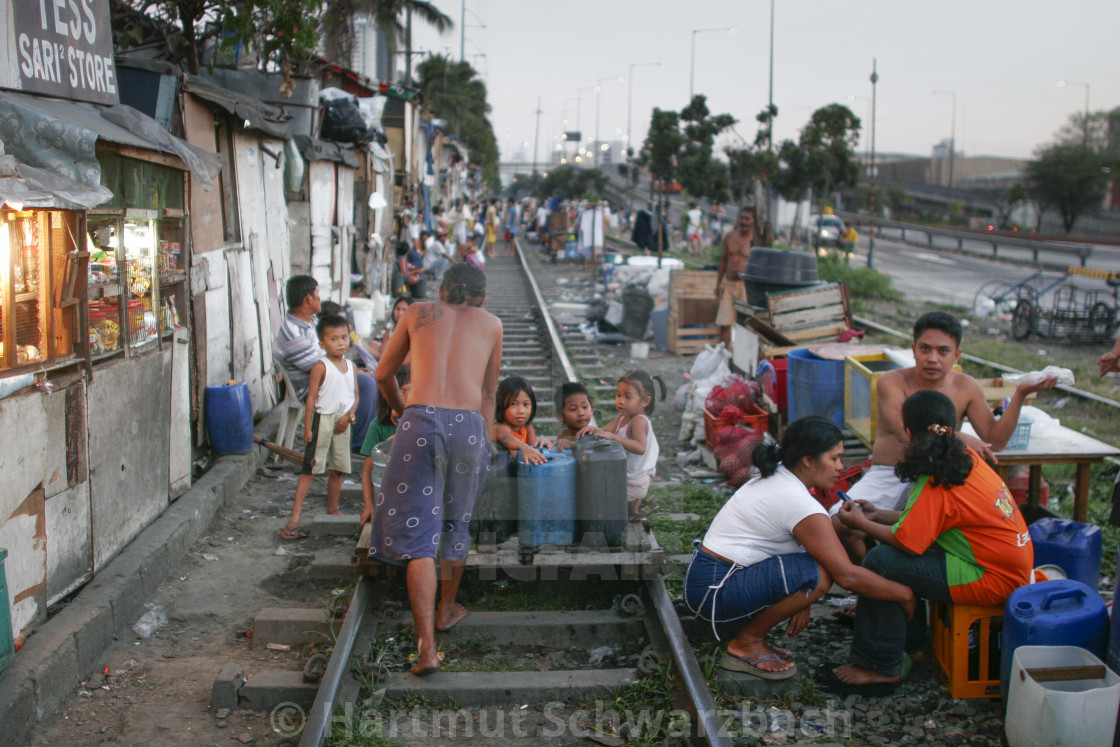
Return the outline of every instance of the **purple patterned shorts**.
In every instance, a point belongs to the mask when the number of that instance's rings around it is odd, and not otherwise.
[[[478,411],[449,409],[413,404],[406,408],[399,421],[389,458],[375,499],[369,558],[392,565],[405,565],[411,559],[435,557],[446,560],[460,560],[466,557],[470,544],[468,527],[475,502],[481,492],[489,470],[489,456],[486,423]]]

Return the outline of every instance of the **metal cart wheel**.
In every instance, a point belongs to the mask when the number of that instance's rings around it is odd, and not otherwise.
[[[1097,302],[1090,310],[1088,317],[1088,328],[1093,338],[1098,341],[1111,341],[1115,328],[1115,314],[1113,309],[1103,302]]]
[[[1021,300],[1015,307],[1012,318],[1011,328],[1013,337],[1017,340],[1024,340],[1034,331],[1037,320],[1037,309],[1029,300]]]
[[[1006,281],[993,280],[982,285],[975,295],[973,302],[973,313],[979,317],[1012,313],[1016,304],[1019,300],[1016,286]]]

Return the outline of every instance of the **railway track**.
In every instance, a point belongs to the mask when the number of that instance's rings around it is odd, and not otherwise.
[[[474,611],[440,642],[449,654],[442,671],[426,677],[413,677],[399,657],[411,620],[401,596],[403,577],[372,569],[357,584],[298,743],[302,747],[321,746],[363,727],[398,744],[443,744],[450,738],[471,737],[471,744],[586,744],[586,736],[606,745],[650,736],[662,740],[667,729],[683,744],[730,745],[715,704],[660,575],[665,558],[648,526],[631,524],[621,548],[546,548],[527,556],[517,551],[517,537],[487,551],[473,548],[467,564],[467,579],[498,585],[515,583],[545,596],[577,595],[584,602],[575,609]],[[608,372],[596,351],[576,331],[560,329],[547,314],[543,293],[520,246],[515,260],[500,258],[489,261],[487,309],[501,318],[504,325],[502,376],[519,375],[529,380],[538,395],[538,425],[552,420],[552,393],[558,384],[578,378],[595,386],[599,399],[613,397],[615,369]],[[626,693],[640,693],[645,681],[669,682],[672,670],[671,703],[638,703]],[[483,667],[460,671],[456,659],[470,659],[471,651],[492,652]],[[355,704],[368,705],[383,698],[401,708],[379,707],[375,723],[368,723],[370,711],[355,714]],[[416,702],[435,706],[417,712]],[[399,720],[407,703],[411,717]],[[525,672],[525,660],[538,664]]]

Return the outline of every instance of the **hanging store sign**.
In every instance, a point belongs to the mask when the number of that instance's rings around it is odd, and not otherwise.
[[[0,36],[0,59],[8,62],[0,70],[0,87],[9,88],[67,99],[110,104],[119,103],[109,5],[109,0],[0,0],[0,6],[5,12],[12,32]]]

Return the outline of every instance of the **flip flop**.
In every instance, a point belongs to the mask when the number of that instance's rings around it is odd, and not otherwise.
[[[787,649],[770,644],[768,644],[770,649],[781,658],[786,661],[793,661],[794,657],[793,652]]]
[[[912,661],[909,656],[904,655],[901,677],[897,682],[885,682],[861,684],[847,683],[840,679],[832,670],[840,664],[828,664],[821,667],[814,673],[822,689],[838,695],[858,695],[864,697],[886,697],[892,695],[899,685],[904,681],[912,666]]]
[[[284,541],[291,541],[302,540],[308,536],[308,532],[301,530],[297,527],[294,528],[285,526],[280,532],[280,538]]]
[[[645,520],[654,513],[660,510],[660,506],[654,505],[644,510],[641,510],[635,513],[630,514],[629,519],[629,523],[637,523]]]
[[[776,672],[760,669],[756,665],[760,663],[786,663],[781,657],[774,653],[758,654],[737,657],[725,652],[720,660],[720,668],[731,671],[746,673],[765,680],[783,680],[793,678],[797,673],[797,665],[785,670]]]

